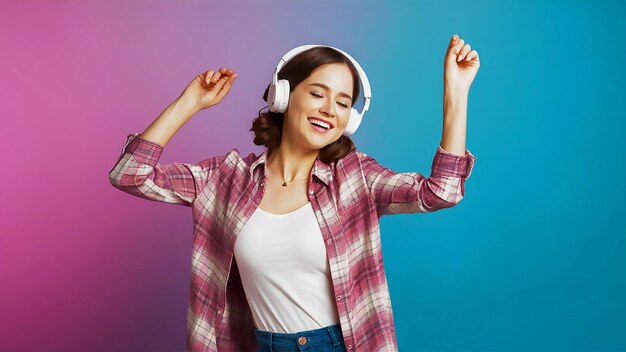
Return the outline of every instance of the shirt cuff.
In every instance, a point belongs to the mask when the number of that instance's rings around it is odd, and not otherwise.
[[[433,160],[431,171],[431,175],[461,177],[465,180],[470,177],[476,158],[467,148],[465,151],[465,155],[454,154],[447,151],[439,145]]]
[[[157,143],[143,139],[137,135],[141,134],[137,132],[138,133],[132,133],[127,135],[127,140],[125,145],[122,149],[122,155],[126,153],[131,153],[136,161],[141,164],[147,164],[153,166],[155,166],[163,151],[164,147]]]

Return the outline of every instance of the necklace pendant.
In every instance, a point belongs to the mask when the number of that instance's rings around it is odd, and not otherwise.
[[[287,182],[285,182],[287,181],[283,182],[282,186],[285,187],[287,186]]]

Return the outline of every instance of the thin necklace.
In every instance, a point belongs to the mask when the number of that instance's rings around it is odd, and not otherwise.
[[[309,179],[307,178],[308,179],[293,180],[293,179],[289,181],[286,180],[286,178],[284,178],[284,182],[282,184],[283,187],[287,187],[287,183],[290,182],[288,183],[299,181],[304,181]],[[268,175],[270,174],[269,167],[267,170]]]

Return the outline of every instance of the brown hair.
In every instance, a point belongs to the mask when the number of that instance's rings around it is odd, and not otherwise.
[[[290,92],[301,82],[307,78],[317,68],[323,65],[334,63],[346,64],[352,73],[353,81],[353,95],[351,105],[352,108],[360,91],[359,75],[351,60],[335,49],[328,47],[313,47],[294,56],[284,65],[278,73],[277,78],[289,80]],[[270,153],[279,146],[281,141],[284,113],[264,112],[259,111],[259,115],[252,121],[252,128],[248,131],[253,131],[255,135],[253,142],[256,145],[263,145],[268,148]],[[356,147],[349,137],[342,135],[338,140],[320,149],[319,159],[323,162],[329,164],[342,158]],[[267,102],[269,84],[263,95],[263,100]]]

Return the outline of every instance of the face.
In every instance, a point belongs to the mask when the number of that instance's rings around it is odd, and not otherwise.
[[[314,70],[308,78],[298,84],[290,94],[289,101],[283,128],[283,138],[290,138],[291,143],[300,145],[305,148],[318,150],[340,138],[346,127],[350,114],[353,91],[353,75],[346,64],[333,63],[321,66]],[[313,118],[321,119],[330,125],[328,130],[320,126],[311,124]]]

